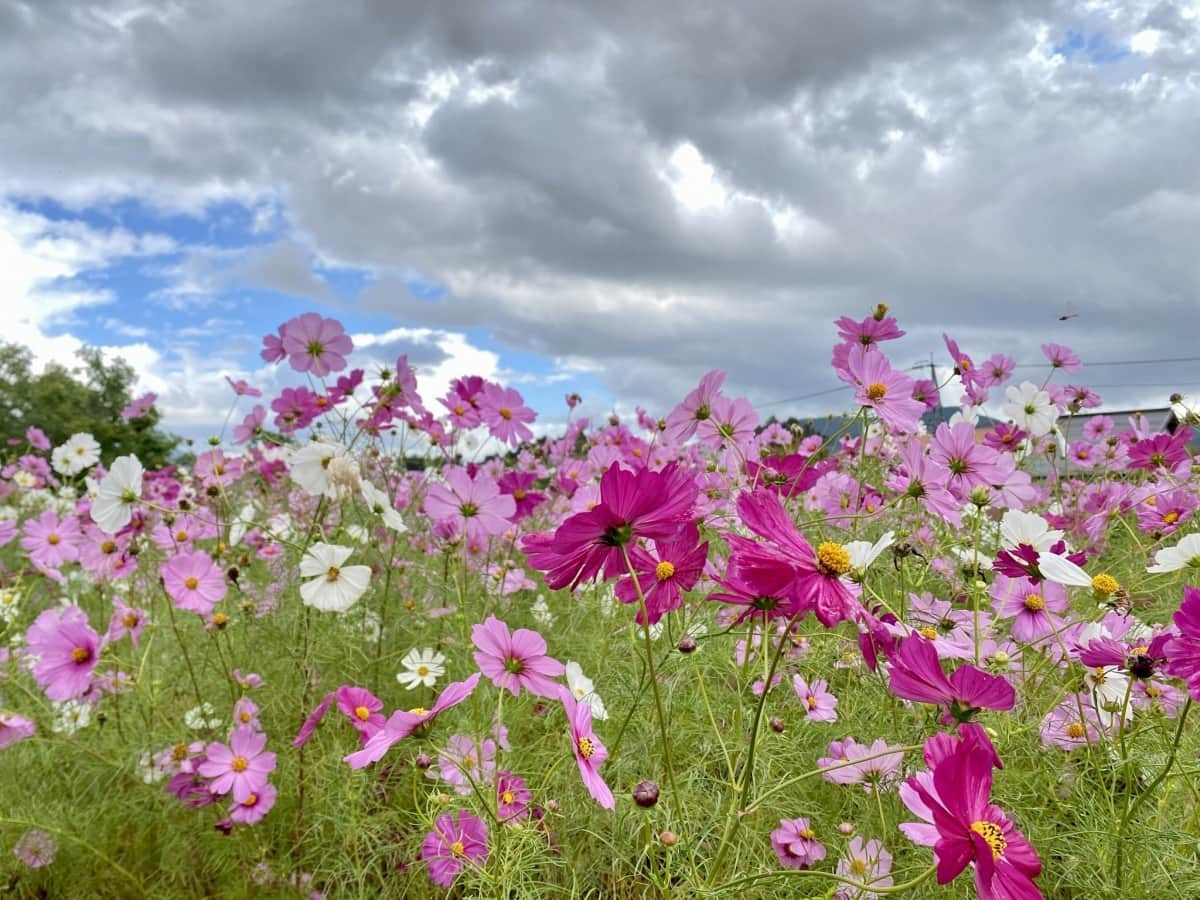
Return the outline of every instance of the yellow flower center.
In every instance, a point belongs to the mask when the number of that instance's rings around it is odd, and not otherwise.
[[[195,576],[190,576],[185,579],[184,583],[185,587],[189,590],[194,590],[198,587],[199,581]]]
[[[1172,524],[1178,520],[1180,515],[1178,511],[1173,510],[1166,513],[1163,517],[1164,524]]]
[[[409,714],[420,716],[424,716],[428,714],[428,710],[424,708],[420,707],[408,709]]]
[[[123,625],[127,628],[133,628],[138,624],[139,618],[136,613],[131,611],[124,614],[122,621]]]
[[[460,841],[456,841],[451,844],[450,848],[454,857],[461,857],[465,855],[465,848],[463,842]]]
[[[918,633],[929,640],[935,640],[938,636],[937,630],[932,626],[924,626],[918,630]]]
[[[801,837],[808,840],[812,840],[816,838],[815,831],[810,827],[806,827],[799,832]]]
[[[818,567],[824,574],[832,576],[840,576],[849,572],[851,565],[850,555],[843,546],[835,542],[822,542],[817,548],[816,552]]]
[[[818,700],[811,694],[806,697],[806,701],[807,707],[811,710],[816,709],[818,705]]]
[[[500,408],[498,412],[501,417],[506,420],[511,420],[513,415],[511,410],[506,407],[504,408]]]
[[[1086,728],[1081,722],[1071,722],[1066,729],[1066,735],[1073,739],[1082,739],[1086,734]]]
[[[257,804],[258,800],[258,795],[251,793],[245,800],[242,805],[248,807],[252,807]]]
[[[189,750],[186,744],[177,744],[172,751],[172,759],[177,762],[180,762],[187,758]]]
[[[53,546],[58,544],[61,540],[60,536],[56,533],[51,533],[47,538],[48,543]]]
[[[515,801],[515,797],[512,791],[506,790],[501,795],[502,802],[506,805],[512,805]]]
[[[674,575],[676,570],[674,564],[669,561],[663,560],[656,565],[655,572],[657,580],[661,582],[670,579]]]
[[[226,625],[228,621],[228,616],[222,612],[215,612],[211,619],[213,625],[217,627],[222,627]]]
[[[1031,593],[1026,596],[1024,600],[1024,607],[1031,612],[1041,611],[1045,609],[1045,601],[1041,596],[1035,593]]]
[[[1119,590],[1120,586],[1116,579],[1106,573],[1102,573],[1093,577],[1092,582],[1092,586],[1095,592],[1104,595],[1110,595]]]
[[[852,874],[860,878],[866,874],[868,868],[866,862],[857,858],[851,860],[849,868]]]
[[[998,860],[1006,849],[1007,842],[1003,835],[1002,829],[996,823],[985,821],[977,821],[970,824],[970,829],[981,836],[992,850],[993,860]]]
[[[528,493],[523,489],[518,488],[513,491],[513,496],[516,501],[524,500]]]
[[[430,670],[426,665],[421,665],[417,667],[416,671],[418,675],[423,678],[429,675]]]
[[[239,716],[240,720],[244,723],[248,723],[251,722],[252,718],[251,714],[246,711],[242,711]]]
[[[327,571],[327,581],[332,583],[337,581],[340,575],[340,569],[336,566],[330,566]]]
[[[231,769],[235,772],[242,773],[248,768],[248,761],[245,757],[237,756],[231,761]]]
[[[357,706],[354,710],[355,717],[364,722],[370,718],[370,710],[364,706]]]
[[[1149,651],[1148,646],[1135,646],[1130,651],[1130,655],[1133,656],[1144,655],[1148,655]]]
[[[88,661],[91,657],[91,651],[84,647],[77,647],[71,651],[71,657],[74,662],[81,663]]]
[[[873,402],[877,402],[885,397],[887,393],[887,386],[879,382],[875,382],[868,385],[866,393],[869,399]]]
[[[117,546],[114,542],[106,540],[102,542],[100,548],[102,553],[109,555],[117,551]]]
[[[594,752],[594,745],[592,740],[588,737],[581,736],[577,739],[577,743],[579,754],[585,759],[590,759]]]

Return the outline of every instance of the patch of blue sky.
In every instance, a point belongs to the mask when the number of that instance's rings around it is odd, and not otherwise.
[[[1130,56],[1132,51],[1128,44],[1118,44],[1102,31],[1088,33],[1084,31],[1069,30],[1064,40],[1053,47],[1054,52],[1069,60],[1076,59],[1083,59],[1094,65],[1110,64]]]

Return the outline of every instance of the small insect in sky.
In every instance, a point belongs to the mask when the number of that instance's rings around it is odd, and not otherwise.
[[[1062,314],[1058,316],[1058,321],[1067,321],[1078,316],[1079,315],[1073,303],[1067,302],[1066,308]]]

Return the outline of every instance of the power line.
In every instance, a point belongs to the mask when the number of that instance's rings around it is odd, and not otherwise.
[[[1108,366],[1121,366],[1155,364],[1168,364],[1190,362],[1200,362],[1200,357],[1182,357],[1178,358],[1149,359],[1139,360],[1125,360],[1094,362],[1084,362],[1085,367]],[[1037,363],[1027,363],[1017,364],[1014,368],[1038,368],[1047,366],[1047,362]]]

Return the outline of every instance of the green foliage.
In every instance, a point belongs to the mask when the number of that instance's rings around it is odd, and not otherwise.
[[[85,347],[78,351],[81,364],[69,369],[53,362],[40,374],[34,374],[30,350],[19,344],[0,344],[0,440],[22,439],[28,426],[38,426],[56,446],[78,432],[88,432],[101,444],[105,465],[118,456],[135,453],[147,468],[162,467],[181,440],[158,429],[159,412],[152,408],[145,416],[131,420],[122,419],[121,412],[133,399],[132,389],[136,378],[135,370],[122,359],[106,360],[98,348]]]

